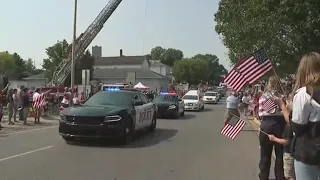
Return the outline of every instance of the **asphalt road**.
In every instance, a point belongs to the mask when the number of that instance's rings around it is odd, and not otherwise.
[[[92,142],[94,143],[78,142],[68,146],[58,134],[57,127],[43,128],[0,136],[0,180],[7,180],[129,180],[257,180],[259,149],[256,133],[249,126],[234,140],[230,140],[219,133],[222,126],[225,105],[223,101],[216,105],[206,105],[204,112],[188,112],[180,120],[166,119],[159,119],[157,129],[154,134],[143,134],[135,139],[131,144],[124,147],[118,147],[110,143]]]

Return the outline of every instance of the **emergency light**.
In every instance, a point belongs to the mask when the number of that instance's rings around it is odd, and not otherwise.
[[[176,93],[162,92],[160,92],[160,95],[176,95]]]
[[[120,91],[120,88],[105,88],[104,91],[114,91],[112,92],[116,91]]]

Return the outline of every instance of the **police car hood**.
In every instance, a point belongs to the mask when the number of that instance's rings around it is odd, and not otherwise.
[[[127,109],[124,107],[112,105],[96,106],[83,105],[81,106],[76,106],[65,109],[62,113],[63,115],[70,116],[84,116],[88,117],[93,116],[101,116],[116,115],[121,111]]]

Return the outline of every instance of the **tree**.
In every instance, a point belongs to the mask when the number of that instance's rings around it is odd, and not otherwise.
[[[34,65],[34,61],[31,59],[30,58],[27,60],[22,59],[17,53],[13,53],[12,56],[14,60],[15,64],[15,67],[13,71],[13,76],[18,79],[20,80],[26,77],[33,75],[39,74],[43,72],[43,70],[39,69],[37,69]]]
[[[320,26],[320,1],[314,0],[297,1],[285,0],[272,0],[264,1],[258,0],[244,1],[220,0],[219,7],[215,16],[215,20],[217,24],[215,28],[217,32],[222,36],[224,44],[229,50],[229,58],[232,64],[236,64],[240,58],[246,57],[259,48],[263,47],[267,50],[268,54],[274,65],[280,69],[282,73],[293,73],[296,69],[299,57],[304,53],[311,51],[318,50],[320,46],[320,32],[318,27]]]
[[[208,54],[198,54],[193,57],[193,58],[200,59],[204,59],[208,61],[208,65],[209,71],[207,75],[207,79],[206,82],[208,82],[210,84],[216,84],[220,82],[221,78],[221,76],[226,74],[227,72],[223,65],[219,64],[219,60],[217,56],[216,55]]]
[[[21,79],[27,77],[25,69],[25,62],[17,53],[13,53],[12,56],[14,60],[15,64],[15,67],[13,73],[17,79]]]
[[[183,52],[180,50],[171,48],[167,49],[165,49],[159,46],[155,46],[151,51],[151,59],[156,60],[160,60],[162,63],[172,67],[176,61],[184,59],[183,58]]]
[[[47,48],[46,49],[46,53],[48,57],[45,59],[43,59],[43,64],[42,66],[46,73],[47,74],[45,74],[47,78],[51,79],[54,71],[55,71],[56,68],[63,59],[68,56],[69,50],[70,49],[69,46],[68,42],[65,40],[61,40],[63,41],[59,41],[55,44],[54,45]]]
[[[179,82],[187,83],[192,84],[198,84],[201,82],[206,82],[208,78],[207,77],[207,73],[209,72],[208,61],[204,59],[201,59],[191,58],[189,59],[182,60],[180,61],[176,61],[173,67],[173,77],[174,75],[176,81]]]
[[[43,69],[45,69],[47,73],[46,74],[47,77],[51,78],[53,73],[54,72],[56,68],[63,59],[68,56],[68,52],[70,51],[70,47],[67,41],[65,40],[61,40],[63,41],[59,41],[55,44],[54,45],[47,48],[46,51],[48,58],[44,59],[43,62]],[[82,69],[87,69],[91,70],[91,77],[93,72],[94,58],[89,51],[86,51],[82,57],[78,60],[75,63],[75,83],[77,84],[81,84],[82,76]],[[70,84],[71,77],[70,74],[65,83],[66,87],[67,86],[71,85]]]
[[[91,54],[90,51],[87,50],[83,56],[78,60],[80,61],[76,61],[75,68],[75,84],[82,84],[82,70],[87,69],[91,70],[90,71],[90,79],[92,79],[93,73],[94,58]],[[69,85],[71,82],[71,78],[67,78],[65,84]]]
[[[15,61],[12,55],[7,52],[0,52],[0,74],[1,76],[5,74],[12,74],[14,71],[15,66],[16,68]]]

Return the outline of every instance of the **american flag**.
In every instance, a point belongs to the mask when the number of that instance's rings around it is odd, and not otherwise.
[[[275,104],[275,102],[271,99],[273,98],[270,98],[266,100],[263,104],[263,110],[269,113],[270,112],[276,108],[277,108],[277,104]]]
[[[233,90],[237,92],[240,91],[247,82],[244,76],[238,71],[237,67],[235,67],[225,76],[224,81],[224,83],[226,83],[233,88]]]
[[[45,105],[45,94],[40,94],[35,100],[33,103],[33,107],[39,109],[43,108]]]
[[[221,133],[222,134],[230,138],[231,139],[235,139],[235,137],[239,134],[246,124],[246,122],[245,121],[240,119],[237,117],[233,116],[229,122],[222,128]]]
[[[271,61],[270,61],[266,52],[264,49],[259,49],[261,50],[256,51],[252,56],[245,60],[237,67],[240,73],[244,75],[245,79],[247,80],[249,84],[252,84],[258,80],[267,73],[273,68]]]

